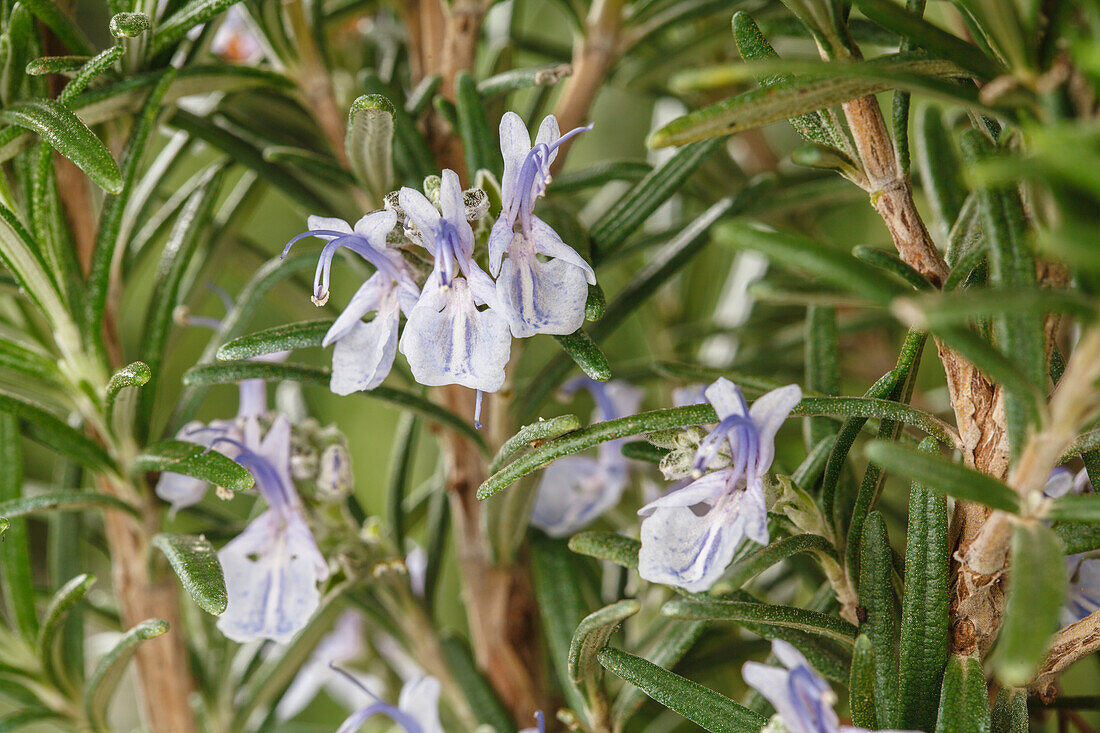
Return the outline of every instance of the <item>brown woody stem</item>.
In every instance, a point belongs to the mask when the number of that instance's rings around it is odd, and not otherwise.
[[[1046,702],[1052,702],[1057,693],[1056,682],[1060,673],[1078,661],[1100,650],[1100,611],[1096,611],[1088,616],[1060,630],[1055,636],[1050,649],[1035,679],[1029,687]]]
[[[952,595],[950,605],[950,621],[953,651],[966,654],[987,651],[999,629],[1003,598],[1001,579],[1008,553],[1001,548],[1005,538],[1005,525],[1001,518],[987,526],[989,510],[979,505],[959,501],[952,522]],[[868,96],[842,105],[864,168],[873,204],[885,223],[901,258],[937,286],[942,284],[949,270],[933,243],[914,204],[911,186],[907,176],[898,168],[895,152],[876,98]],[[957,353],[937,343],[962,441],[963,459],[982,472],[1004,479],[1008,466],[1008,449],[1002,390]]]
[[[541,668],[535,604],[526,566],[494,563],[476,490],[487,476],[487,466],[477,447],[466,438],[449,430],[442,433],[446,473],[446,484],[452,513],[456,554],[462,578],[464,600],[476,662],[517,722],[528,722],[542,705],[538,672]],[[472,66],[486,4],[483,0],[458,0],[449,6],[437,2],[419,3],[419,19],[423,32],[421,49],[433,48],[435,21],[442,18],[442,58],[426,57],[426,71],[440,71],[443,93],[453,99],[455,74]],[[428,127],[430,143],[440,165],[462,173],[465,166],[460,142],[444,120],[434,115]],[[461,415],[473,415],[473,391],[454,385],[439,388],[436,395],[449,410]],[[489,434],[502,435],[504,411],[499,408],[500,395],[488,395]]]
[[[156,531],[159,513],[151,501],[142,501],[133,487],[100,476],[100,490],[139,504],[143,513],[140,521],[119,512],[107,512],[104,516],[105,531],[111,558],[113,588],[124,626],[128,628],[149,618],[159,618],[168,622],[170,631],[162,636],[142,643],[136,654],[136,669],[144,719],[149,729],[155,733],[186,733],[197,730],[196,720],[189,700],[194,688],[179,615],[177,586],[174,578],[154,579],[150,573],[150,539]]]
[[[521,565],[494,564],[486,535],[476,491],[486,475],[486,466],[478,450],[464,436],[448,431],[443,436],[446,455],[447,487],[453,516],[456,552],[463,582],[463,591],[476,661],[517,721],[530,720],[541,703],[537,673],[540,667],[535,603],[526,568]],[[441,387],[440,393],[447,407],[458,414],[472,414],[472,392],[460,386]]]
[[[561,130],[566,131],[583,125],[593,101],[618,53],[623,4],[623,0],[594,0],[586,22],[584,35],[575,41],[572,62],[573,73],[566,83],[555,109],[555,114]],[[560,170],[568,151],[570,143],[566,143],[554,162],[554,170]]]

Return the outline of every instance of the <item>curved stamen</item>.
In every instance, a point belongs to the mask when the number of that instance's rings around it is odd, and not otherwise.
[[[480,417],[482,408],[483,396],[484,395],[483,391],[479,389],[480,390],[476,390],[475,402],[474,425],[476,429],[480,430],[482,426],[480,421]]]
[[[331,670],[338,673],[344,677],[355,686],[377,702],[383,702],[380,697],[371,690],[352,674],[338,666],[334,662],[330,661],[328,665]]]
[[[267,502],[271,508],[284,511],[293,505],[294,497],[292,490],[284,484],[277,469],[264,457],[254,452],[241,442],[229,437],[219,437],[210,443],[210,450],[220,443],[226,443],[238,448],[239,454],[233,459],[252,473],[255,479],[257,489]]]
[[[740,458],[740,473],[744,472],[750,456],[758,452],[758,437],[755,425],[748,416],[735,414],[726,417],[700,442],[693,465],[692,474],[695,478],[701,477],[706,468],[718,453],[723,440],[728,440],[733,451],[735,460]],[[735,440],[732,434],[736,432],[740,440]]]
[[[318,237],[327,236],[336,238],[348,236],[348,232],[342,232],[334,230],[311,230],[297,235],[289,240],[280,256],[281,259],[285,258],[294,244],[303,239],[316,236]]]
[[[317,268],[315,272],[314,288],[315,292],[313,298],[316,305],[323,305],[327,302],[332,260],[336,251],[342,247],[347,247],[358,254],[378,270],[395,280],[400,279],[400,274],[392,262],[380,252],[365,238],[360,235],[354,234],[350,235],[344,234],[326,243],[319,257]]]
[[[220,299],[227,314],[232,311],[235,305],[233,298],[225,288],[213,282],[207,281],[204,286]]]
[[[509,212],[509,216],[523,215],[524,227],[529,228],[528,218],[533,210],[536,199],[543,194],[550,181],[549,166],[550,154],[565,142],[579,134],[591,130],[593,123],[586,126],[578,127],[561,136],[552,144],[539,143],[533,146],[526,156],[517,176],[518,196],[512,203]]]

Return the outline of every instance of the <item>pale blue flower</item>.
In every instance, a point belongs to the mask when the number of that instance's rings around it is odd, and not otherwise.
[[[287,417],[279,415],[261,442],[258,437],[259,425],[254,421],[245,424],[245,442],[238,444],[235,460],[253,474],[258,491],[269,508],[250,523],[241,534],[224,546],[218,554],[224,573],[229,605],[217,622],[218,629],[230,639],[241,642],[266,639],[285,644],[307,623],[319,604],[320,593],[316,585],[328,578],[328,567],[301,513],[302,506],[289,475],[291,425]],[[247,447],[260,442],[257,451]],[[222,438],[221,442],[229,443],[231,439]]]
[[[421,192],[405,187],[399,193],[400,205],[407,215],[406,226],[411,237],[419,240],[434,258],[434,267],[425,284],[421,296],[409,316],[398,347],[406,357],[416,381],[427,386],[456,384],[480,391],[495,392],[503,386],[511,339],[507,323],[497,310],[495,287],[492,280],[473,260],[473,233],[465,215],[462,192],[457,174],[450,170],[443,170],[440,191],[441,214]],[[489,305],[481,311],[478,305]]]
[[[267,411],[266,394],[266,383],[259,378],[239,382],[239,399],[237,416],[233,419],[218,419],[207,423],[192,421],[183,426],[176,434],[176,439],[198,444],[217,451],[231,458],[235,458],[242,443],[251,450],[259,449],[259,442],[248,444],[245,428],[248,423],[254,422]],[[182,508],[196,504],[205,496],[209,482],[191,476],[165,471],[161,475],[155,488],[156,496],[171,504],[170,511],[173,515]],[[261,357],[256,360],[275,361],[284,358],[288,352],[279,352]],[[214,321],[214,328],[220,327],[220,321]],[[258,430],[247,434],[258,436]]]
[[[745,536],[761,544],[768,543],[767,514],[762,481],[773,461],[775,435],[791,411],[801,399],[801,389],[796,385],[781,387],[762,396],[749,409],[739,389],[723,377],[706,389],[706,397],[715,409],[720,422],[701,442],[696,454],[693,475],[697,478],[685,487],[674,490],[639,510],[642,517],[639,575],[646,580],[681,587],[691,592],[707,591],[721,576]],[[704,471],[715,457],[723,441],[728,442],[733,459],[732,466],[703,475]]]
[[[620,451],[625,438],[601,443],[597,457],[569,456],[554,462],[542,472],[530,523],[552,536],[561,537],[570,535],[589,524],[618,502],[628,481],[628,464]],[[634,414],[638,411],[643,395],[641,391],[621,381],[602,383],[583,377],[568,384],[564,391],[569,393],[583,386],[590,391],[596,404],[592,421],[606,421]]]
[[[397,216],[394,211],[377,211],[364,216],[352,227],[341,219],[310,216],[308,222],[309,230],[290,240],[283,252],[284,258],[294,243],[309,236],[327,240],[316,267],[313,300],[320,307],[329,299],[329,280],[333,256],[342,246],[350,249],[374,266],[377,271],[363,283],[325,335],[323,345],[335,344],[330,388],[332,392],[342,395],[378,387],[391,370],[397,349],[400,311],[409,315],[421,295],[406,262],[397,251],[386,246],[386,235],[396,226]],[[372,320],[364,322],[363,317],[372,311],[376,314]]]
[[[349,670],[342,673],[335,670],[332,665],[342,665],[363,655],[367,648],[359,615],[354,611],[344,611],[335,623],[332,630],[320,640],[308,659],[297,672],[293,681],[282,697],[276,709],[276,718],[280,721],[286,721],[296,716],[312,702],[319,692],[323,690],[349,710],[357,709],[361,696],[361,688],[382,689],[383,682],[375,676]]]
[[[1094,553],[1083,553],[1066,557],[1069,582],[1066,601],[1061,611],[1060,619],[1063,626],[1067,626],[1100,610],[1100,557]]]
[[[500,122],[500,142],[504,165],[502,184],[502,210],[489,236],[489,269],[496,278],[498,298],[515,337],[522,338],[541,333],[565,335],[573,333],[582,325],[589,285],[597,282],[592,267],[547,224],[533,214],[534,205],[550,181],[550,167],[561,143],[580,133],[591,129],[591,125],[574,129],[562,137],[555,116],[544,117],[533,146],[523,120],[513,112],[506,112]]]
[[[1096,553],[1078,553],[1066,557],[1068,587],[1066,599],[1060,614],[1061,625],[1067,626],[1088,616],[1100,609],[1100,556]],[[1088,479],[1087,471],[1083,469],[1075,475],[1065,467],[1056,467],[1052,472],[1043,490],[1044,495],[1049,498],[1057,498],[1071,494],[1091,493],[1091,485]]]
[[[841,726],[833,707],[837,701],[837,696],[825,681],[813,669],[803,655],[787,642],[776,640],[772,642],[772,651],[783,666],[777,667],[754,662],[746,662],[742,667],[743,678],[747,684],[754,688],[772,704],[785,733],[865,733],[866,729],[850,726]],[[884,733],[901,733],[896,731],[884,731]]]
[[[1080,489],[1075,488],[1076,481],[1073,472],[1064,467],[1060,466],[1053,469],[1043,490],[1043,494],[1048,498],[1052,499],[1061,497],[1071,493],[1080,493]]]
[[[362,687],[363,691],[375,700],[371,703],[359,709],[346,719],[338,729],[336,733],[354,733],[369,719],[377,715],[385,715],[400,726],[406,733],[445,733],[439,719],[439,699],[441,690],[440,683],[434,678],[429,676],[410,680],[403,685],[396,707],[379,700],[367,687]]]

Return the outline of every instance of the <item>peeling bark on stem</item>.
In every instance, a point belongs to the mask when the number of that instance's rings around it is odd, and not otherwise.
[[[948,270],[943,258],[935,247],[914,204],[910,182],[907,176],[898,168],[894,151],[881,110],[875,97],[867,96],[844,104],[843,108],[865,171],[873,205],[883,219],[903,260],[927,278],[934,286],[939,287],[946,277]]]
[[[1029,689],[1039,695],[1044,702],[1051,703],[1057,695],[1056,681],[1060,673],[1078,661],[1100,650],[1100,611],[1096,611],[1085,618],[1062,629],[1055,636],[1050,649],[1034,681],[1029,685]]]
[[[953,651],[963,654],[984,653],[991,645],[1000,626],[1000,616],[1004,603],[1004,591],[1000,581],[1007,561],[1006,526],[1003,516],[990,521],[991,511],[980,505],[959,501],[952,522],[952,539],[950,621]],[[909,180],[898,167],[895,152],[876,98],[869,96],[842,105],[866,175],[872,203],[886,224],[900,257],[937,287],[942,285],[949,269],[932,241],[915,206]],[[966,463],[987,474],[1003,480],[1007,475],[1009,455],[1002,390],[957,353],[938,343],[939,356],[943,365]]]

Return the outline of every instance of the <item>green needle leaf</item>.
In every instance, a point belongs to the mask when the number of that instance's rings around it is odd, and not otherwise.
[[[38,655],[48,676],[60,687],[64,688],[68,682],[68,672],[60,666],[56,647],[59,635],[62,631],[69,613],[84,596],[96,581],[95,575],[81,574],[71,579],[55,593],[46,610],[39,632],[36,645]]]
[[[62,155],[70,160],[88,175],[91,180],[109,193],[119,193],[123,187],[123,180],[117,164],[104,143],[69,108],[54,100],[45,99],[17,103],[0,110],[0,122],[33,131]]]
[[[634,569],[638,568],[638,557],[641,545],[639,541],[616,533],[603,531],[585,531],[573,535],[569,540],[568,545],[570,550],[576,553],[592,557],[619,565],[626,568]]]
[[[608,381],[611,376],[611,370],[606,357],[596,343],[582,328],[572,334],[566,335],[558,335],[554,337],[562,348],[573,360],[589,378],[598,381]]]
[[[108,509],[124,511],[136,517],[139,516],[139,511],[133,506],[122,500],[112,496],[92,491],[56,491],[12,499],[0,503],[0,515],[9,518],[54,511],[67,512],[82,512],[89,509]]]
[[[278,326],[237,338],[219,347],[215,357],[220,361],[244,360],[276,352],[321,346],[323,338],[333,323],[332,319],[313,320]]]
[[[917,482],[940,494],[981,503],[996,509],[1013,513],[1019,512],[1019,500],[1014,491],[997,479],[939,456],[920,452],[910,447],[887,441],[874,441],[867,446],[865,452],[868,458],[888,471]]]
[[[385,194],[393,188],[394,176],[393,165],[394,105],[385,97],[377,93],[357,97],[349,110],[345,144],[347,156],[353,173],[375,201],[380,204]]]
[[[1059,613],[1065,597],[1064,549],[1055,533],[1038,520],[1019,524],[1014,528],[1012,548],[1012,569],[1002,628],[993,662],[994,670],[1005,685],[1024,686],[1031,678],[1048,647],[1051,635],[1059,628]]]
[[[569,652],[569,674],[573,682],[584,685],[595,684],[601,671],[596,658],[597,653],[606,647],[612,636],[624,620],[638,613],[641,609],[639,602],[631,598],[604,607],[585,617],[578,626],[573,636]]]
[[[766,718],[744,707],[724,696],[701,685],[662,668],[644,659],[608,646],[598,653],[597,658],[602,667],[642,690],[651,698],[712,733],[759,733],[768,722]]]
[[[152,618],[138,624],[125,633],[113,649],[104,656],[89,679],[84,696],[85,710],[91,729],[97,733],[109,730],[107,723],[107,710],[128,663],[137,651],[141,642],[155,638],[168,631],[168,623],[161,619]]]
[[[124,387],[139,387],[145,384],[150,380],[152,373],[148,365],[140,361],[136,361],[123,367],[110,377],[107,387],[107,394],[109,398],[117,395]]]
[[[162,472],[167,471],[185,475],[212,483],[233,492],[250,490],[254,485],[255,480],[249,471],[231,459],[215,450],[211,450],[202,445],[173,439],[160,442],[146,447],[135,459],[131,467],[134,472]]]
[[[838,617],[819,612],[794,607],[755,602],[691,599],[673,599],[662,607],[662,614],[669,617],[690,620],[736,622],[748,622],[760,625],[796,630],[833,640],[849,647],[855,642],[856,628]]]
[[[162,551],[187,592],[204,611],[216,616],[225,611],[228,601],[223,571],[214,548],[206,538],[201,536],[160,533],[153,537],[152,545]]]

